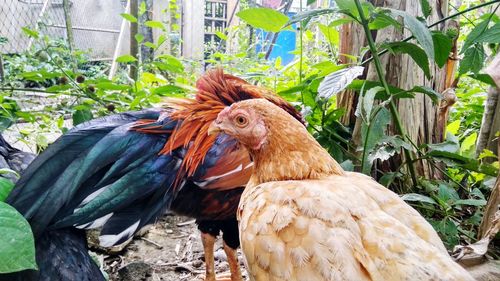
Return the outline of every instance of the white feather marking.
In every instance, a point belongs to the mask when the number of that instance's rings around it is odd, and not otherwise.
[[[216,180],[230,175],[236,173],[240,172],[243,170],[253,166],[253,163],[251,163],[249,164],[243,168],[243,165],[241,164],[237,167],[236,168],[221,175],[214,176],[207,178],[202,181],[195,182],[195,184],[202,188]]]
[[[113,212],[112,212],[100,218],[88,223],[80,225],[73,225],[77,228],[82,229],[90,229],[97,228],[102,226],[110,219],[113,214]]]
[[[139,220],[120,233],[115,235],[102,235],[99,237],[100,245],[104,247],[109,247],[113,246],[124,237],[128,237],[132,236],[139,226],[140,220]]]
[[[86,204],[95,198],[110,186],[111,185],[107,185],[97,190],[89,195],[81,202],[79,206],[81,206]],[[75,211],[76,213],[76,208]]]

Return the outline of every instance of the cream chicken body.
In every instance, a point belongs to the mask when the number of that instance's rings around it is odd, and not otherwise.
[[[339,165],[314,139],[300,123],[283,110],[262,98],[236,103],[222,111],[209,129],[210,133],[223,132],[238,139],[249,151],[254,162],[253,174],[241,198],[238,213],[241,244],[251,279],[259,281],[286,280],[314,281],[323,280],[474,280],[465,270],[451,259],[437,234],[424,218],[394,193],[367,176],[357,173],[343,171]]]

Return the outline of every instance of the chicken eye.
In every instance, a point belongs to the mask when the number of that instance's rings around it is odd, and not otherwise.
[[[248,119],[245,117],[241,115],[235,118],[236,123],[239,127],[243,127],[247,125],[248,123]]]

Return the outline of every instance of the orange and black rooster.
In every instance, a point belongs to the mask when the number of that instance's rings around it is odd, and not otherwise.
[[[213,254],[215,238],[222,230],[225,250],[227,254],[233,280],[241,280],[235,249],[239,246],[238,229],[235,215],[241,193],[251,174],[252,163],[247,151],[228,135],[208,136],[207,132],[210,125],[224,108],[238,101],[256,98],[265,98],[284,109],[300,121],[302,117],[292,106],[270,91],[252,85],[239,78],[224,73],[219,69],[207,73],[196,82],[198,90],[195,99],[168,100],[165,108],[124,113],[105,117],[79,125],[61,137],[38,156],[22,175],[7,201],[25,216],[31,224],[36,240],[36,255],[39,271],[27,271],[0,277],[1,280],[105,280],[100,271],[88,254],[84,229],[101,227],[100,242],[102,246],[112,246],[124,242],[146,225],[153,223],[167,210],[196,218],[202,234],[207,267],[206,280],[215,280]]]

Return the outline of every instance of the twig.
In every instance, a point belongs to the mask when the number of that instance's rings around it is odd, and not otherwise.
[[[191,220],[183,222],[177,223],[178,228],[179,227],[181,227],[185,226],[190,225],[196,222],[196,220],[194,219],[192,220]]]
[[[141,237],[140,239],[153,245],[158,249],[163,249],[163,246],[151,240],[144,237]]]

